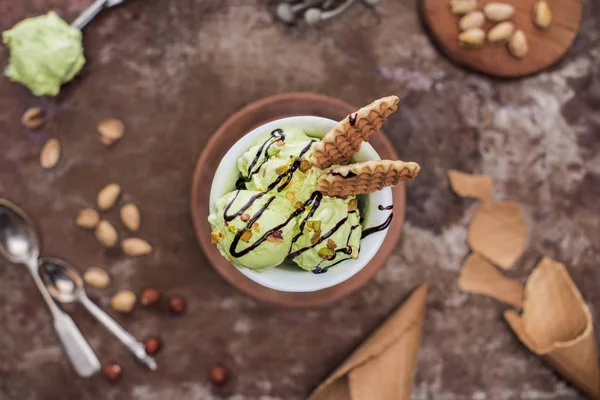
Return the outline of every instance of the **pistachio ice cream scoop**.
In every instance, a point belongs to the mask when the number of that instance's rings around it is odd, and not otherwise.
[[[260,191],[283,197],[288,201],[289,210],[300,205],[308,200],[316,187],[317,180],[323,172],[321,169],[313,167],[308,160],[312,154],[312,147],[318,141],[305,134],[303,130],[295,127],[286,127],[270,132],[260,139],[258,143],[250,148],[238,161],[238,166],[241,176],[237,187],[244,186],[248,189]]]
[[[329,268],[352,258],[358,258],[362,229],[357,199],[353,197],[343,199],[327,197],[319,194],[314,201],[306,206],[304,211],[300,216],[292,240],[292,246],[289,258],[304,269],[316,273],[324,273]]]
[[[5,70],[5,75],[10,79],[21,83],[28,87],[35,96],[55,96],[59,93],[61,85],[71,80],[82,68],[85,63],[83,52],[82,35],[80,30],[69,25],[54,12],[49,12],[48,14],[23,20],[7,31],[3,32],[2,37],[3,41],[10,50],[10,63]]]
[[[290,213],[285,199],[280,197],[255,191],[245,190],[238,190],[228,194],[217,200],[208,219],[212,227],[212,240],[217,246],[222,255],[236,266],[258,270],[262,270],[279,265],[283,262],[289,252],[297,216],[300,211]]]

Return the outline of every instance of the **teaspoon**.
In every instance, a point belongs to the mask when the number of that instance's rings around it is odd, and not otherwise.
[[[57,306],[50,296],[38,273],[38,261],[40,250],[40,242],[34,224],[27,214],[14,204],[4,199],[0,199],[0,256],[15,264],[22,264],[27,266],[53,317],[55,330],[76,372],[83,377],[88,377],[100,370],[100,364],[98,359],[91,347],[73,321],[70,316]]]
[[[39,266],[40,274],[49,292],[55,300],[65,303],[79,302],[126,347],[137,360],[152,370],[157,370],[157,365],[154,359],[147,354],[143,344],[139,342],[104,311],[88,298],[84,286],[82,278],[74,268],[65,262],[61,260],[53,258],[41,258]]]

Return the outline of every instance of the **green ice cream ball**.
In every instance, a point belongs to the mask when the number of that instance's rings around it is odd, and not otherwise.
[[[50,12],[45,15],[26,19],[18,23],[11,29],[2,33],[3,41],[10,50],[10,63],[5,70],[5,75],[10,79],[24,84],[37,96],[49,95],[54,96],[58,94],[62,84],[71,80],[81,69],[85,63],[81,31],[69,25],[54,12]]]
[[[271,195],[249,190],[238,190],[230,193],[217,200],[208,219],[212,227],[212,237],[222,255],[236,266],[257,270],[264,270],[281,264],[287,256],[296,222],[296,218],[290,218],[291,214],[284,199]],[[238,233],[242,232],[234,251],[240,252],[254,245],[263,238],[266,232],[286,222],[289,218],[291,220],[282,227],[278,233],[265,240],[246,254],[236,257],[230,253],[231,246]],[[232,216],[239,212],[244,206],[251,203],[250,207],[230,221],[224,221],[225,209],[231,204],[227,212],[227,216]],[[268,206],[254,222],[250,228],[246,229],[254,216],[262,210],[268,203]]]
[[[308,216],[313,206],[309,206],[298,218],[298,223],[294,231],[294,236],[300,235],[297,240],[293,243],[290,258],[303,269],[318,272],[350,258],[357,258],[359,249],[362,230],[357,200],[354,196],[344,199],[334,198],[323,196],[319,206],[311,216]],[[337,230],[326,239],[324,239],[343,219],[347,219]],[[297,256],[293,257],[296,251]]]
[[[267,193],[279,196],[284,198],[290,208],[295,208],[297,204],[306,202],[317,187],[317,181],[323,171],[309,164],[307,160],[303,160],[301,166],[292,173],[289,183],[281,187],[288,180],[287,175],[275,186]],[[293,159],[274,158],[266,162],[259,173],[253,175],[251,180],[247,182],[246,187],[251,190],[262,191],[267,191],[277,180],[279,176],[283,174],[291,168],[293,164]]]
[[[302,129],[295,127],[282,127],[281,131],[266,132],[260,136],[255,145],[246,151],[238,161],[238,168],[243,178],[247,177],[255,172],[260,173],[262,169],[267,153],[269,160],[278,159],[288,160],[292,157],[297,157],[303,150],[307,146],[314,140],[305,134]],[[303,155],[303,159],[308,159],[312,154],[313,151],[312,147]],[[279,140],[284,136],[285,140]]]

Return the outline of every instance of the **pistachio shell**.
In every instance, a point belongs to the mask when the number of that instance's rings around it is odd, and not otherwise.
[[[117,200],[121,192],[121,189],[119,185],[115,183],[111,183],[103,188],[98,194],[97,199],[97,204],[99,209],[104,211],[109,209],[113,207]]]
[[[141,223],[141,217],[140,212],[138,208],[135,204],[131,203],[127,203],[121,207],[120,213],[121,219],[123,223],[130,231],[135,232],[139,230]]]
[[[105,220],[99,222],[96,228],[95,233],[97,239],[101,245],[107,248],[111,248],[115,246],[118,240],[118,235],[116,230],[111,223]]]
[[[476,28],[480,28],[484,25],[485,21],[485,17],[483,13],[479,10],[475,10],[468,13],[462,17],[459,21],[459,28],[461,31],[465,31],[469,29]]]
[[[482,46],[484,42],[485,38],[485,32],[480,28],[473,28],[465,31],[460,34],[458,38],[461,47],[470,48],[477,48]]]
[[[526,36],[522,30],[517,30],[511,37],[508,42],[508,48],[510,53],[516,58],[524,58],[528,52],[528,44]]]
[[[85,282],[97,288],[106,288],[110,282],[110,278],[108,274],[104,269],[97,267],[91,267],[84,273],[83,277]]]
[[[55,138],[50,138],[46,143],[42,149],[40,156],[40,165],[45,169],[49,169],[55,167],[58,163],[60,159],[61,153],[61,149],[60,142]]]
[[[487,35],[488,42],[493,44],[506,42],[514,32],[516,26],[512,22],[506,21],[507,22],[502,22],[498,24],[491,29],[490,30]]]
[[[135,304],[137,299],[135,294],[131,291],[127,290],[121,290],[113,296],[111,300],[111,304],[112,308],[118,311],[123,312],[130,312],[133,308]]]
[[[450,5],[450,10],[452,14],[458,15],[462,15],[467,13],[476,9],[477,5],[476,0],[451,0]]]
[[[547,29],[550,25],[552,21],[552,14],[549,6],[547,2],[543,0],[540,0],[535,3],[533,7],[532,14],[533,23],[537,27],[541,29]]]
[[[496,2],[492,2],[485,5],[483,9],[485,16],[490,20],[495,22],[499,22],[507,20],[511,18],[515,14],[515,9],[512,5],[505,3]]]
[[[76,219],[76,224],[81,227],[85,229],[91,229],[95,228],[98,224],[100,220],[99,214],[95,210],[90,208],[86,208],[79,211],[78,215]]]
[[[134,256],[134,257],[146,255],[151,253],[153,249],[151,245],[146,241],[142,239],[138,238],[128,238],[123,240],[121,245],[124,253],[129,256]]]

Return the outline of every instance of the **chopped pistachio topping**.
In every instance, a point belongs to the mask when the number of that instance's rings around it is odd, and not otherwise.
[[[319,220],[309,220],[306,225],[308,226],[315,231],[320,231],[321,229],[321,221]]]
[[[318,252],[319,257],[326,260],[330,260],[334,258],[335,256],[335,251],[326,247],[322,247]]]
[[[312,166],[310,162],[306,160],[303,159],[300,164],[299,169],[303,173],[308,171]]]
[[[249,242],[252,236],[252,231],[250,230],[245,230],[242,234],[240,238],[240,240],[241,240],[247,243]]]
[[[321,237],[321,232],[317,230],[311,239],[311,244],[315,245],[317,244]]]
[[[354,211],[356,210],[358,206],[358,202],[356,198],[354,198],[350,200],[348,204],[348,210],[350,211]]]

